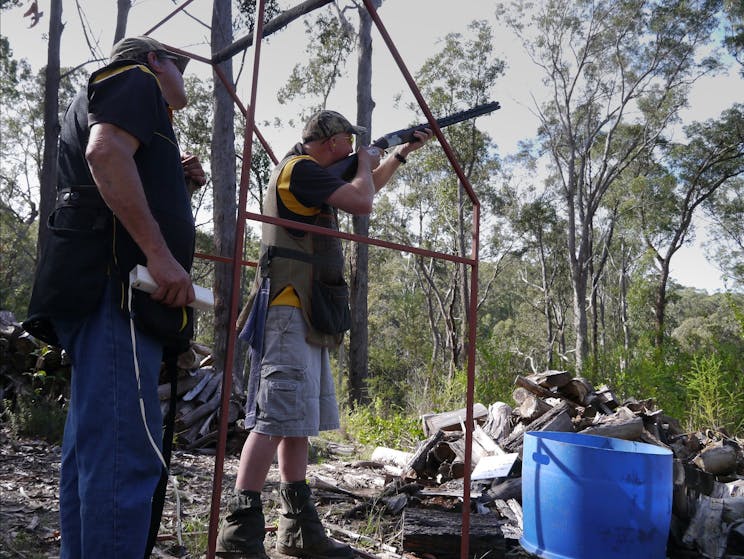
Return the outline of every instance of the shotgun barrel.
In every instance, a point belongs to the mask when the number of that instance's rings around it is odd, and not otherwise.
[[[384,149],[418,140],[413,133],[430,127],[429,122],[388,133],[374,141],[370,146]],[[500,103],[495,101],[479,105],[467,110],[458,112],[436,120],[438,127],[442,128],[490,113],[500,108]],[[328,171],[347,180],[352,179],[356,173],[358,159],[357,154],[353,154],[328,167]]]

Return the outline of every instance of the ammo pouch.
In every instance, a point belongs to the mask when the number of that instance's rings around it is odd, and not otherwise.
[[[103,200],[96,185],[78,185],[58,191],[56,205],[48,220],[49,233],[35,278],[34,287],[29,307],[29,319],[23,327],[37,338],[52,344],[59,343],[47,317],[74,319],[90,313],[98,306],[107,282],[112,250],[112,213]]]
[[[345,281],[338,285],[329,285],[316,278],[312,280],[311,303],[311,322],[318,331],[328,334],[334,335],[343,333],[351,328],[351,316],[349,302],[349,288]]]
[[[300,251],[274,246],[269,246],[261,257],[260,266],[262,270],[268,270],[268,265],[273,257],[289,258],[306,262],[313,264],[313,274],[310,298],[310,322],[315,329],[325,334],[336,335],[344,333],[351,328],[351,315],[349,303],[349,289],[347,283],[340,277],[340,283],[331,284],[319,279],[319,270],[324,264],[323,260],[317,256],[304,253]]]
[[[150,294],[138,289],[132,288],[131,311],[131,318],[137,328],[146,334],[155,338],[163,344],[165,349],[179,354],[188,350],[193,336],[193,307],[169,307],[158,302],[151,298]]]

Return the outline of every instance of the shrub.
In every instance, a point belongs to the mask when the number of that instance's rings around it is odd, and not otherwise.
[[[345,411],[344,428],[349,437],[362,444],[373,446],[383,446],[400,449],[414,446],[416,442],[423,438],[423,432],[418,418],[405,415],[403,411],[384,406],[380,399],[375,399],[371,404],[354,409]]]
[[[10,402],[5,401],[5,413],[11,433],[17,436],[23,436],[43,439],[51,443],[57,444],[61,442],[64,429],[66,410],[60,399],[52,399],[37,393],[18,395],[14,407]]]

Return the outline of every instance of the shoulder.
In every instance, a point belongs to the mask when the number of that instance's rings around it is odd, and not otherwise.
[[[89,86],[96,86],[108,83],[115,82],[121,83],[131,81],[156,85],[158,82],[156,75],[145,65],[140,63],[123,61],[119,63],[112,64],[98,70],[91,75],[89,81]]]

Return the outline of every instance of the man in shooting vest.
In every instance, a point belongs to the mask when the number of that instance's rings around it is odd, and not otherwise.
[[[353,558],[352,549],[327,537],[312,502],[310,489],[306,482],[309,437],[339,427],[339,418],[328,350],[339,345],[348,327],[348,289],[343,279],[343,256],[339,238],[263,223],[260,263],[251,300],[243,314],[252,313],[244,321],[248,326],[240,338],[261,337],[261,351],[253,352],[246,410],[246,427],[253,427],[243,447],[234,495],[218,535],[217,554],[223,557],[266,559],[261,491],[275,454],[278,454],[281,508],[276,547],[281,554],[322,559]],[[413,150],[419,149],[432,135],[428,129],[415,133],[417,141],[399,145],[383,160],[381,149],[362,147],[355,153],[358,160],[355,174],[350,181],[334,175],[327,168],[353,153],[354,135],[366,132],[335,111],[324,110],[310,117],[302,133],[302,143],[297,143],[273,171],[266,197],[264,214],[305,224],[337,229],[336,209],[357,215],[370,214],[374,197]],[[265,322],[263,333],[254,326]]]
[[[60,489],[61,559],[98,558],[141,559],[147,551],[154,492],[163,474],[162,419],[157,389],[164,349],[170,346],[172,334],[188,345],[186,306],[195,299],[189,272],[194,254],[195,231],[187,180],[198,187],[206,182],[199,160],[180,151],[171,122],[171,109],[182,109],[187,103],[182,73],[189,59],[169,50],[150,37],[128,37],[114,45],[108,65],[92,74],[87,85],[74,99],[61,123],[57,205],[49,220],[49,239],[39,263],[25,329],[41,339],[64,348],[72,360],[71,393],[62,447]],[[136,263],[145,265],[159,287],[151,296],[143,293],[137,317],[128,311],[127,276]],[[173,332],[144,330],[142,320],[152,313],[151,326],[168,328],[160,318],[173,317]]]

